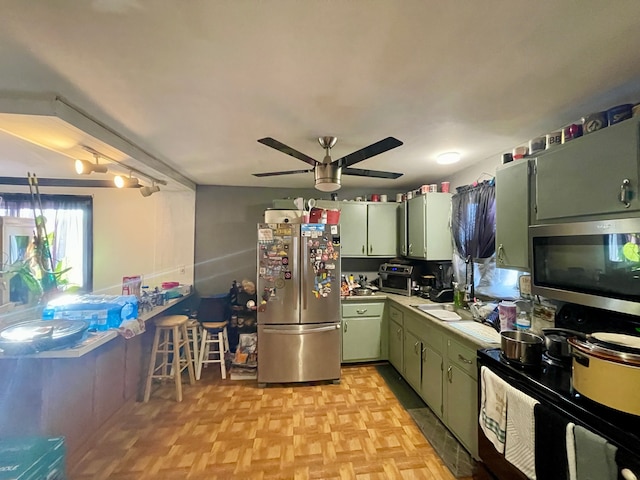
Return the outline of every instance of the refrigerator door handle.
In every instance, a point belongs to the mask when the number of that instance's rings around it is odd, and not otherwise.
[[[297,335],[314,333],[335,330],[340,328],[340,324],[333,324],[333,325],[316,328],[302,330],[296,329],[278,329],[264,328],[262,333],[269,333],[291,335]]]
[[[304,242],[303,237],[300,237],[299,244],[301,263],[299,270],[298,270],[301,277],[301,284],[300,291],[302,311],[307,309],[307,278],[309,265],[308,264],[308,250],[306,242]]]

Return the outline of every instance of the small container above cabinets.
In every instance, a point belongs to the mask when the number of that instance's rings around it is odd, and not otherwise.
[[[393,257],[397,255],[398,249],[398,203],[372,202],[342,202],[340,223],[341,229],[341,253],[343,257]]]
[[[450,224],[451,212],[451,194],[434,192],[415,197],[407,201],[407,236],[406,257],[427,260],[451,260],[453,253]]]

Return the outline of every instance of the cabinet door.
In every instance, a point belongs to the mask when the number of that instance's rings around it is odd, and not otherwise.
[[[407,225],[407,202],[402,202],[398,204],[397,215],[398,213],[398,255],[403,256],[408,256],[407,244],[408,246]]]
[[[405,330],[404,343],[404,376],[407,381],[416,391],[420,392],[421,376],[421,356],[422,342],[418,337],[409,330]]]
[[[443,397],[442,391],[443,387],[443,360],[441,355],[427,344],[423,344],[422,353],[422,376],[421,395],[424,400],[440,418],[443,414],[443,405],[442,401]]]
[[[367,223],[367,229],[368,247],[367,254],[370,256],[379,256],[392,257],[397,254],[397,239],[398,227],[397,204],[393,203],[374,203],[368,204]]]
[[[395,367],[398,372],[403,373],[403,327],[398,323],[392,319],[389,320],[389,331],[388,335],[389,339],[389,362]]]
[[[407,201],[408,248],[408,252],[407,256],[415,258],[426,258],[426,252],[425,245],[426,215],[425,196],[419,196]]]
[[[355,202],[342,202],[340,222],[341,250],[341,255],[353,257],[363,256],[367,256],[367,204]]]
[[[426,202],[425,207],[425,212],[426,218],[425,223],[424,258],[428,260],[451,260],[453,255],[453,245],[450,225],[451,205],[451,200],[452,194],[448,193],[430,193],[424,196]]]
[[[381,356],[381,327],[382,321],[381,317],[363,317],[361,318],[345,318],[342,322],[342,359],[345,363],[349,361],[378,360]]]
[[[495,189],[496,201],[496,263],[499,268],[510,268],[529,269],[528,240],[529,212],[530,207],[529,190],[529,174],[530,166],[527,160],[519,160],[497,168]]]
[[[478,420],[477,397],[477,381],[462,370],[456,364],[449,364],[447,368],[447,379],[445,383],[447,391],[446,417],[445,422],[450,429],[470,452],[474,458],[478,458],[477,449],[477,424]]]
[[[640,209],[640,200],[638,196],[638,187],[639,173],[638,169],[639,117],[630,119],[579,138],[557,147],[536,158],[536,221],[542,220],[598,214],[636,211]],[[624,179],[629,179],[631,192],[628,209],[619,199]]]

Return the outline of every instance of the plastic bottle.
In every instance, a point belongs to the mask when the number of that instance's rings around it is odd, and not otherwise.
[[[530,329],[531,327],[531,321],[528,312],[524,311],[521,311],[518,315],[516,321],[516,329],[519,330],[526,331]]]

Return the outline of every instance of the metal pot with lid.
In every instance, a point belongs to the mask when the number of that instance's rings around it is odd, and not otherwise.
[[[586,339],[569,338],[567,342],[571,345],[572,363],[572,382],[574,389],[585,397],[614,409],[627,413],[640,416],[640,352],[640,337],[629,335],[606,332],[599,332],[588,335]]]
[[[561,328],[543,328],[542,332],[544,336],[545,348],[547,355],[553,359],[559,360],[565,362],[571,362],[571,350],[567,340],[571,337],[575,337],[586,340],[586,336],[584,333],[573,330]]]

